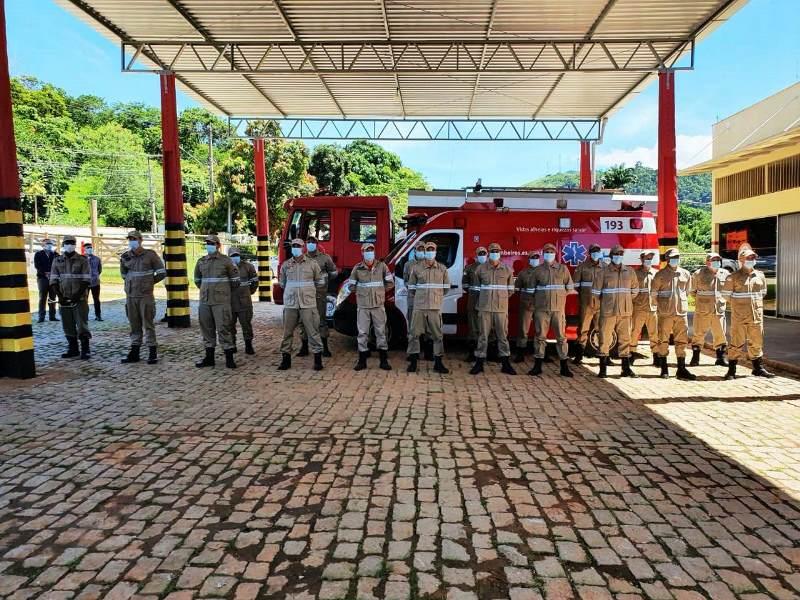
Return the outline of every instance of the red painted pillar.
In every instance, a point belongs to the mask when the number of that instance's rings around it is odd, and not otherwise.
[[[4,0],[0,0],[0,377],[31,378],[35,376],[35,368],[31,318],[27,279],[27,267],[24,246],[23,226],[16,154],[6,39]]]
[[[593,186],[592,185],[591,142],[587,141],[580,141],[580,189],[585,190],[591,190]]]
[[[675,113],[675,102],[674,71],[666,70],[659,72],[658,126],[658,201],[657,231],[659,240],[660,255],[662,262],[666,250],[678,245],[678,214]]]
[[[168,327],[188,327],[190,323],[190,315],[188,291],[187,260],[184,224],[177,111],[176,101],[175,74],[170,72],[162,72],[160,76],[161,95],[162,142],[165,222],[164,257],[167,271],[166,286],[168,299],[167,304]]]
[[[268,202],[264,144],[263,138],[255,138],[253,142],[254,150],[254,167],[255,189],[257,253],[259,284],[259,301],[268,302],[272,300],[271,288],[272,284],[272,278],[270,262],[271,258]]]

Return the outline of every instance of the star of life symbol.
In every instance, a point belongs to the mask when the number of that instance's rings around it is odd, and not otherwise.
[[[586,259],[586,247],[578,242],[572,241],[562,247],[562,262],[571,266],[576,266]]]

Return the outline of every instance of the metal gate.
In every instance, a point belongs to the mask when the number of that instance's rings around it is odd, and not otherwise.
[[[781,316],[800,317],[800,254],[797,250],[800,245],[800,213],[779,216],[778,231],[777,276],[777,313]]]

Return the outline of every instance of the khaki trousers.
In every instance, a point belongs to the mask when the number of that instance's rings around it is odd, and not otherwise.
[[[731,335],[730,344],[728,350],[728,356],[729,360],[740,360],[746,356],[751,360],[763,357],[763,322],[753,323],[743,323],[732,321],[731,326]],[[745,344],[747,347],[745,352]]]
[[[386,333],[386,323],[387,319],[384,307],[372,308],[363,308],[359,307],[357,310],[358,348],[359,352],[368,352],[368,347],[369,335],[371,326],[374,331],[376,341],[376,345],[379,350],[388,350],[388,343]]]
[[[254,312],[252,308],[247,308],[233,312],[233,329],[234,345],[236,338],[236,322],[240,324],[242,331],[242,336],[245,341],[253,340],[254,336],[252,326],[252,321]]]
[[[635,351],[644,328],[646,328],[648,336],[651,352],[655,354],[655,350],[658,344],[658,337],[657,314],[651,311],[640,311],[634,312],[632,321],[630,352]]]
[[[291,354],[293,349],[294,333],[295,329],[302,323],[308,336],[310,349],[313,354],[321,353],[323,349],[319,332],[319,315],[316,307],[306,308],[294,308],[284,307],[283,314],[284,335],[280,347],[281,354]]]
[[[581,347],[585,348],[588,342],[590,332],[591,332],[593,322],[597,314],[598,310],[597,308],[592,308],[590,304],[586,306],[581,306],[579,317],[579,327],[578,342]]]
[[[329,329],[326,315],[327,307],[327,293],[322,293],[324,294],[317,293],[316,299],[317,311],[320,317],[318,329],[321,338],[327,339],[329,336]],[[307,337],[304,326],[301,321],[299,325],[300,333],[302,339],[306,341]]]
[[[527,347],[528,339],[528,334],[534,314],[533,306],[524,306],[520,305],[519,310],[519,314],[518,333],[516,341],[516,348],[523,349]],[[536,339],[536,328],[533,335]]]
[[[496,337],[498,345],[498,353],[500,357],[506,357],[510,356],[510,348],[507,336],[508,328],[508,317],[507,312],[499,313],[501,312],[478,311],[479,332],[475,356],[479,358],[485,358],[487,354],[487,349],[490,336],[493,332]]]
[[[441,357],[444,351],[442,327],[442,314],[440,310],[432,310],[416,309],[413,314],[411,325],[411,332],[409,336],[407,354],[420,354],[420,336],[427,334],[433,342],[433,350],[434,356]]]
[[[216,337],[218,336],[220,344],[224,350],[229,350],[234,349],[233,324],[232,310],[230,304],[209,305],[201,302],[198,309],[198,318],[203,339],[206,348],[214,348],[216,345]]]
[[[141,346],[144,338],[145,346],[152,347],[157,345],[154,321],[156,309],[154,296],[135,297],[127,297],[125,307],[126,314],[129,322],[131,346]]]
[[[568,355],[568,344],[566,336],[566,322],[564,312],[558,311],[553,311],[537,310],[534,315],[536,340],[535,349],[535,357],[543,359],[545,356],[548,332],[552,329],[555,333],[557,343],[556,346],[560,360],[566,360]]]
[[[670,315],[658,315],[658,340],[659,340],[657,353],[664,357],[668,356],[670,336],[673,336],[676,358],[684,358],[687,344],[688,344],[688,321],[686,316]]]
[[[693,328],[692,345],[702,347],[704,344],[706,334],[710,328],[712,334],[714,348],[718,348],[726,345],[725,319],[725,315],[705,314],[694,313]]]
[[[91,334],[89,330],[88,323],[89,308],[87,299],[85,297],[72,306],[61,306],[60,311],[63,333],[68,337],[86,337],[91,338]]]
[[[600,331],[600,348],[598,356],[608,356],[611,349],[614,333],[616,333],[618,348],[618,353],[621,358],[626,358],[630,356],[631,324],[632,320],[632,316],[622,316],[612,315],[608,316],[600,315],[599,319]]]
[[[468,328],[469,329],[468,336],[469,341],[476,343],[479,335],[479,321],[478,312],[475,307],[476,299],[472,293],[469,293],[467,301],[467,306]]]

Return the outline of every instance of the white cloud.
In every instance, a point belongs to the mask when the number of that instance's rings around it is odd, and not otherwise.
[[[621,164],[632,166],[637,162],[652,168],[657,168],[658,158],[657,145],[649,147],[640,146],[630,149],[608,147],[598,144],[596,154],[597,168]],[[684,135],[680,134],[676,136],[677,156],[677,165],[679,169],[711,159],[711,135]]]

